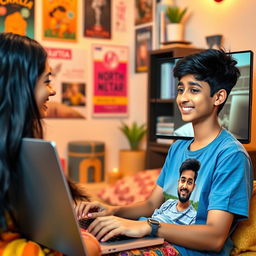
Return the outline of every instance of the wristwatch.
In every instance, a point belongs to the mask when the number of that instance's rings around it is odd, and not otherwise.
[[[157,236],[157,233],[160,226],[160,222],[152,218],[148,218],[147,221],[148,223],[151,227],[152,228],[151,233],[150,235],[153,236]]]

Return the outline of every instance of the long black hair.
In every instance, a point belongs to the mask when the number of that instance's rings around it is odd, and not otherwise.
[[[28,37],[10,33],[1,33],[0,36],[0,133],[1,131],[0,140],[0,224],[2,228],[6,225],[5,220],[4,213],[9,207],[8,199],[7,195],[13,176],[15,176],[15,166],[22,137],[43,138],[43,132],[40,117],[40,113],[35,100],[34,89],[39,77],[44,72],[47,58],[47,54],[44,48],[36,41]]]
[[[7,227],[5,212],[12,216],[11,207],[11,203],[8,196],[11,184],[15,184],[15,180],[18,168],[16,165],[21,141],[23,137],[38,138],[43,138],[43,131],[40,113],[35,98],[34,90],[38,80],[45,70],[47,58],[47,53],[43,47],[36,41],[28,37],[10,33],[0,33],[0,133],[1,131],[0,140],[0,230]],[[82,189],[69,179],[67,179],[71,194],[75,202],[82,201],[89,201],[90,199],[83,189]]]

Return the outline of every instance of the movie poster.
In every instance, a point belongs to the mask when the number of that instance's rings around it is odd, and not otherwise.
[[[149,27],[145,27],[138,29],[135,30],[135,72],[146,72],[148,69],[148,51],[151,50],[152,50],[152,26],[147,26]]]
[[[103,38],[110,39],[111,37],[111,0],[85,0],[84,3],[84,36],[86,37],[99,38]]]
[[[135,25],[139,25],[144,24],[150,22],[152,22],[153,18],[153,1],[151,0],[135,0]]]
[[[77,0],[42,0],[43,8],[43,40],[53,40],[69,42],[77,42]]]
[[[26,35],[31,38],[34,38],[34,0],[30,0],[26,1],[0,1],[0,32],[11,32],[16,34],[25,35]]]
[[[128,85],[127,81],[128,69],[128,48],[124,46],[115,46],[97,45],[93,45],[94,84],[93,87],[93,116],[100,116],[113,117],[128,116]]]
[[[49,59],[49,63],[52,69],[52,83],[53,87],[56,91],[56,95],[52,97],[50,101],[47,104],[48,108],[47,115],[48,118],[86,118],[86,112],[87,108],[86,97],[86,54],[85,50],[80,49],[60,48],[52,48],[46,47]]]

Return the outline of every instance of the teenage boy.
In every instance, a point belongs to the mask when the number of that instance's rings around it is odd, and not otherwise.
[[[114,236],[120,234],[135,237],[150,235],[162,237],[173,244],[183,256],[188,255],[198,256],[213,255],[229,255],[233,246],[230,236],[238,221],[248,218],[248,210],[252,187],[252,166],[249,156],[241,144],[226,130],[222,128],[218,121],[218,113],[222,108],[231,90],[235,84],[240,74],[234,59],[221,50],[210,49],[199,53],[185,57],[178,62],[174,70],[174,74],[178,79],[177,97],[176,101],[184,121],[193,123],[194,139],[190,140],[178,140],[170,148],[166,160],[159,177],[155,188],[150,198],[146,201],[123,207],[103,205],[99,203],[81,204],[76,208],[78,217],[87,216],[91,218],[97,217],[87,229],[99,239],[105,241]],[[197,185],[191,197],[198,202],[196,221],[194,225],[181,225],[162,223],[149,219],[145,221],[135,221],[141,216],[151,216],[154,210],[160,206],[165,200],[165,195],[176,195],[177,170],[183,161],[188,158],[196,158],[200,163],[201,167],[197,180]],[[93,209],[98,212],[89,213]]]

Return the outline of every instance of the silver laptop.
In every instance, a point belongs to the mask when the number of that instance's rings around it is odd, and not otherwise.
[[[71,195],[63,172],[60,163],[57,152],[55,143],[48,141],[37,139],[28,139],[26,138],[22,140],[20,155],[18,164],[19,168],[17,183],[14,187],[13,200],[15,201],[14,208],[14,215],[17,221],[17,225],[21,233],[28,238],[38,243],[61,252],[69,256],[82,256],[91,254],[86,250],[86,246],[81,237],[79,225],[74,212]],[[165,241],[161,238],[152,238],[133,238],[129,240],[122,241],[101,243],[102,254],[144,247],[161,244]]]

